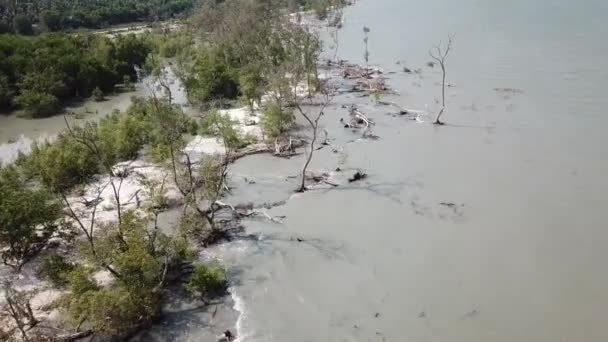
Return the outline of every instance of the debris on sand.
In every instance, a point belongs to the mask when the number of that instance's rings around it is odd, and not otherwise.
[[[514,88],[494,88],[493,90],[500,93],[517,94],[522,94],[524,91],[520,89]]]
[[[348,180],[349,182],[350,183],[362,180],[367,178],[367,174],[359,170]]]
[[[218,339],[218,342],[230,342],[235,340],[235,337],[230,330],[226,330]]]

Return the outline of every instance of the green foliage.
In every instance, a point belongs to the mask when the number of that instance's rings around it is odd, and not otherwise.
[[[240,92],[253,112],[254,101],[260,102],[265,90],[266,81],[263,76],[262,71],[262,67],[258,64],[251,64],[241,68],[239,71],[239,80]]]
[[[131,77],[128,75],[124,75],[123,77],[123,81],[122,83],[124,88],[129,90],[133,90],[134,88],[134,87],[131,82]]]
[[[33,29],[32,24],[28,17],[22,14],[19,14],[14,17],[13,21],[13,25],[15,32],[24,35],[31,35],[34,33]]]
[[[39,16],[39,22],[46,31],[57,31],[61,29],[62,25],[61,21],[62,21],[61,15],[55,11],[43,11]]]
[[[150,21],[169,18],[177,14],[188,11],[193,7],[195,0],[167,0],[161,1],[139,0],[81,0],[76,2],[72,0],[31,0],[29,1],[15,1],[13,5],[18,18],[39,18],[39,23],[50,31],[83,27],[94,28],[121,23],[149,20]],[[0,1],[0,22],[9,20],[11,11],[7,9],[6,14],[3,10],[4,5]],[[15,28],[19,31],[19,27],[15,19]],[[30,31],[32,23],[28,20]]]
[[[184,146],[182,135],[193,131],[196,127],[194,121],[186,116],[179,108],[162,101],[134,99],[132,104],[126,112],[114,112],[102,119],[97,124],[88,123],[81,127],[72,127],[72,131],[60,134],[55,140],[42,143],[33,143],[31,152],[27,155],[21,154],[16,162],[26,176],[38,180],[47,187],[56,191],[67,190],[86,181],[96,174],[107,172],[109,167],[119,162],[135,158],[146,145],[155,160],[166,160],[169,154],[168,147],[171,143],[175,150]]]
[[[202,264],[196,264],[187,284],[186,285],[187,290],[191,292],[192,294],[197,295],[205,299],[209,299],[222,294],[226,291],[228,284],[225,270],[220,267],[209,267]]]
[[[5,248],[2,252],[3,262],[18,269],[38,253],[46,244],[57,228],[56,221],[61,217],[61,206],[59,202],[47,189],[27,184],[21,177],[17,169],[13,166],[0,167],[0,247]]]
[[[72,263],[66,261],[64,257],[56,254],[52,254],[46,256],[41,259],[40,265],[38,271],[38,276],[44,279],[48,279],[54,286],[59,287],[64,286],[68,284],[68,278],[71,272],[75,270],[76,266]]]
[[[178,106],[174,106],[164,101],[156,100],[150,100],[144,104],[149,108],[146,110],[149,123],[148,133],[149,137],[147,155],[153,159],[160,162],[166,160],[171,157],[171,152],[175,153],[186,145],[183,135],[192,131],[196,123],[185,114]]]
[[[9,82],[10,82],[6,75],[0,71],[0,108],[5,107],[9,105],[13,97],[13,91]]]
[[[146,33],[147,39],[153,47],[155,52],[161,57],[166,58],[174,58],[181,54],[184,50],[188,50],[193,46],[194,42],[192,35],[185,30],[178,30],[174,31],[164,30],[157,30],[152,32]]]
[[[149,133],[147,130],[149,126],[146,120],[145,113],[138,111],[137,105],[133,105],[124,113],[115,111],[100,121],[96,128],[96,137],[101,150],[108,165],[112,165],[118,162],[135,158],[144,145],[148,140]]]
[[[222,51],[216,50],[204,50],[199,52],[188,72],[186,74],[188,75],[184,82],[188,95],[189,100],[194,103],[202,103],[214,100],[229,99],[235,99],[239,93],[237,80],[236,82],[234,73],[230,66],[226,63],[226,59],[220,55]]]
[[[53,114],[59,109],[59,101],[57,97],[51,94],[34,90],[23,90],[20,95],[15,98],[14,102],[23,108],[29,116],[35,117],[45,117]]]
[[[85,146],[66,133],[59,135],[54,142],[34,143],[32,149],[29,155],[20,155],[16,163],[21,166],[27,176],[34,177],[38,179],[46,186],[54,190],[63,190],[68,189],[77,184],[83,183],[91,177],[99,172],[100,168],[98,157]]]
[[[126,211],[123,215],[121,223],[111,223],[104,227],[103,231],[95,241],[96,249],[96,254],[92,256],[94,262],[105,265],[112,265],[120,276],[119,282],[129,288],[154,288],[161,282],[165,262],[173,263],[182,261],[191,254],[183,237],[179,236],[170,237],[154,229],[149,228],[148,220],[131,211]]]
[[[275,102],[271,102],[266,107],[262,113],[261,118],[261,124],[265,137],[273,139],[278,138],[284,135],[292,126],[295,120],[295,117],[292,110],[283,107],[279,104]]]
[[[92,277],[92,269],[79,265],[77,266],[74,266],[73,270],[68,273],[66,278],[70,292],[74,295],[79,295],[84,294],[90,291],[95,291],[100,288]]]
[[[145,39],[130,35],[122,36],[112,40],[102,35],[88,34],[60,34],[56,33],[33,37],[27,37],[15,35],[0,35],[0,109],[8,109],[11,105],[25,110],[34,117],[46,116],[56,113],[62,103],[72,98],[90,96],[96,88],[106,94],[113,91],[115,85],[123,82],[123,76],[131,77],[135,75],[134,65],[143,65],[146,57],[152,50]]]
[[[232,150],[244,147],[243,141],[239,133],[235,127],[237,123],[228,115],[223,115],[218,111],[214,110],[207,113],[203,118],[200,125],[202,134],[207,135],[215,136],[220,138],[227,149]]]
[[[324,20],[327,18],[329,10],[329,4],[324,0],[316,0],[312,2],[312,8],[315,13],[315,14],[319,20]]]
[[[98,87],[96,87],[92,92],[93,99],[98,102],[100,102],[104,100],[105,99],[103,91]]]
[[[192,256],[187,240],[182,235],[168,236],[149,226],[149,221],[130,211],[123,213],[121,224],[116,222],[106,225],[95,239],[95,254],[88,245],[82,252],[91,258],[91,262],[97,265],[110,265],[118,276],[109,287],[100,287],[91,279],[91,271],[83,267],[79,267],[68,275],[70,294],[62,298],[58,304],[66,310],[73,323],[77,324],[84,320],[96,333],[104,335],[114,335],[128,332],[154,318],[160,310],[161,290],[165,280],[167,270]]]
[[[69,316],[76,325],[80,321],[85,320],[88,324],[96,333],[107,336],[123,334],[133,330],[139,325],[149,321],[158,314],[160,297],[159,294],[147,289],[135,289],[131,291],[123,286],[116,286],[109,288],[103,288],[95,290],[91,290],[77,296],[68,297],[63,299],[64,302],[68,302]]]

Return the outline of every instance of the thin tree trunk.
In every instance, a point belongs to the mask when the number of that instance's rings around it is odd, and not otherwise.
[[[304,192],[306,189],[306,172],[309,165],[310,164],[313,157],[315,142],[316,144],[317,134],[317,129],[318,129],[317,125],[310,124],[314,126],[313,127],[313,136],[310,143],[310,148],[307,159],[302,171],[302,176],[300,188],[296,191],[299,192]]]

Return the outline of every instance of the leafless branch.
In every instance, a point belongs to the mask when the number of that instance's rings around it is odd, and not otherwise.
[[[431,58],[435,60],[440,66],[442,71],[442,108],[435,119],[434,123],[441,125],[442,123],[440,120],[440,118],[444,112],[445,108],[445,99],[446,77],[446,69],[445,62],[452,48],[453,35],[449,35],[447,44],[444,51],[442,42],[440,41],[438,45],[429,50],[429,54]]]

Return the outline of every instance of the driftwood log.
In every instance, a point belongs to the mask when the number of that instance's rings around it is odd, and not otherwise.
[[[56,336],[52,341],[70,342],[74,341],[91,336],[94,332],[91,330],[86,330],[84,331],[71,333],[69,334],[64,334]]]

